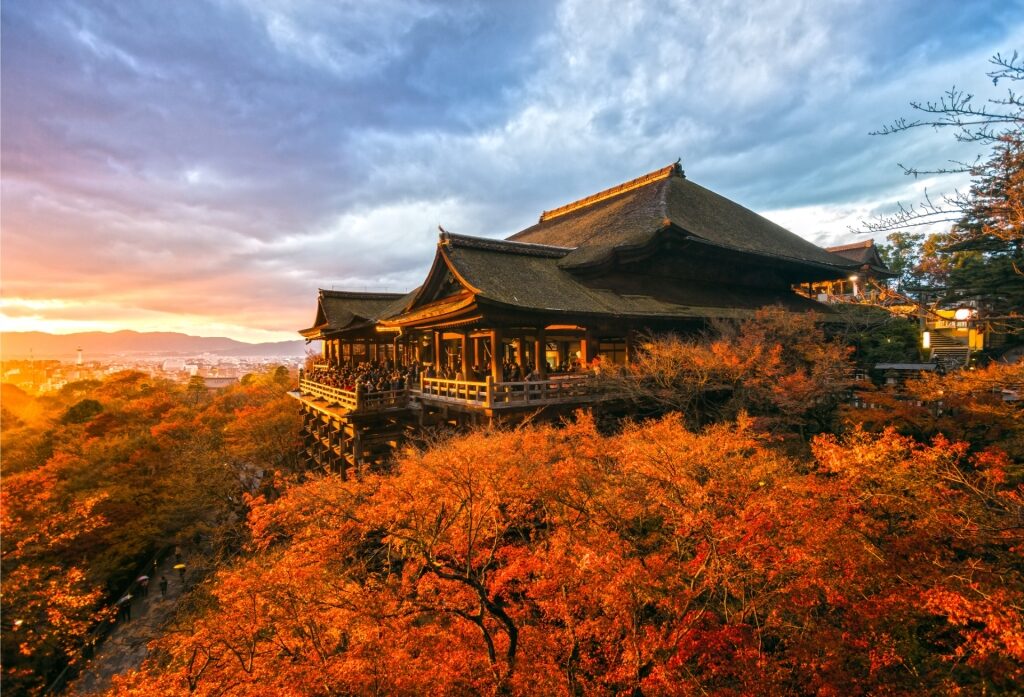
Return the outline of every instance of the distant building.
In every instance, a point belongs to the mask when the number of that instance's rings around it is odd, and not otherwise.
[[[223,389],[239,381],[237,377],[216,377],[206,376],[203,378],[206,389],[215,390]]]
[[[854,265],[847,275],[810,284],[810,295],[820,302],[845,302],[861,300],[873,301],[878,300],[878,288],[886,281],[897,276],[886,265],[882,260],[873,239],[860,242],[826,248],[829,252],[841,257]]]

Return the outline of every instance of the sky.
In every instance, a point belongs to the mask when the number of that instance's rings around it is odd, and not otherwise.
[[[904,177],[897,163],[929,167],[979,154],[942,131],[922,130],[896,136],[871,136],[868,132],[909,112],[908,101],[935,99],[954,84],[983,98],[998,94],[985,74],[992,54],[1024,49],[1024,0],[762,0],[435,2],[416,0],[141,0],[3,0],[0,16],[0,329],[7,331],[176,331],[257,341],[291,339],[314,320],[317,288],[406,291],[420,284],[432,260],[439,225],[453,232],[503,238],[535,222],[539,213],[682,159],[688,177],[822,245],[865,239],[849,229],[924,192],[941,193],[964,181]]]

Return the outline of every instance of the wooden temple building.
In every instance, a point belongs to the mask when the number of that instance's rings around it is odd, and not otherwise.
[[[822,302],[843,302],[859,299],[874,299],[877,294],[880,284],[899,275],[888,269],[872,239],[863,241],[839,246],[825,248],[827,251],[851,262],[854,266],[846,276],[810,284],[811,296]]]
[[[472,423],[579,405],[605,396],[594,391],[592,363],[625,364],[640,348],[637,337],[647,332],[695,332],[715,318],[744,318],[765,305],[779,305],[795,312],[830,310],[793,288],[848,278],[861,270],[863,263],[825,250],[737,204],[688,180],[678,163],[541,214],[537,223],[502,240],[441,232],[432,265],[422,285],[408,294],[364,293],[320,290],[314,326],[300,332],[308,340],[322,340],[324,369],[375,361],[397,366],[415,364],[428,367],[401,389],[346,390],[303,375],[296,395],[304,410],[306,444],[311,462],[327,468],[357,467],[383,458],[410,429],[437,422]],[[529,378],[508,379],[507,365],[515,363]]]

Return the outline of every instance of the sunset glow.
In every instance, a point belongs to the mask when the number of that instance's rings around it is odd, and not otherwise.
[[[821,245],[854,240],[848,226],[920,193],[925,183],[903,178],[896,161],[955,159],[967,151],[948,139],[924,132],[894,144],[866,134],[892,115],[893,100],[931,95],[950,85],[990,92],[981,72],[991,46],[1024,44],[1024,26],[1012,3],[918,3],[871,6],[769,2],[743,6],[745,32],[721,34],[739,11],[729,5],[670,9],[607,3],[529,3],[501,8],[388,1],[359,8],[323,3],[155,3],[117,12],[94,3],[65,0],[53,3],[7,2],[3,12],[3,331],[171,330],[252,340],[295,338],[293,331],[310,323],[308,300],[318,287],[406,291],[421,280],[440,225],[463,234],[501,236],[529,224],[536,213],[679,157],[698,180]],[[932,42],[938,27],[953,20],[959,30],[955,41]],[[786,61],[765,62],[784,45]]]

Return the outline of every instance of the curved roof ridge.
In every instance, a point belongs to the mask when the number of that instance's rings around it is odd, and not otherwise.
[[[480,237],[458,234],[445,231],[440,236],[440,244],[452,247],[479,249],[497,252],[504,252],[522,255],[560,258],[570,253],[575,248],[559,246]]]
[[[328,289],[318,289],[320,296],[325,297],[341,299],[387,300],[393,300],[404,296],[405,293],[352,291]]]
[[[826,251],[833,252],[847,251],[855,249],[868,248],[874,246],[874,238],[864,241],[835,246],[825,247]]]
[[[631,180],[569,203],[560,207],[542,212],[539,219],[541,223],[594,204],[663,179],[673,176],[685,177],[678,161],[673,164],[648,173]]]

